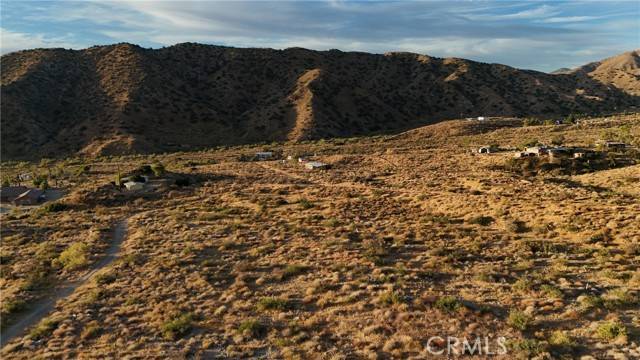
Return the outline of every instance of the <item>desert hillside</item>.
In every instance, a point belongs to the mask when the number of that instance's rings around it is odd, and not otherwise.
[[[585,74],[589,77],[597,80],[603,83],[612,85],[619,89],[636,96],[640,95],[640,50],[628,52],[597,62],[591,63],[573,70],[572,72]]]
[[[314,51],[298,48],[284,50],[235,48],[187,43],[159,49],[146,49],[129,44],[92,47],[85,50],[39,49],[16,52],[2,56],[1,100],[2,159],[19,159],[84,154],[88,155],[172,151],[222,145],[351,136],[404,130],[446,119],[476,116],[563,116],[572,112],[587,113],[617,111],[640,105],[638,93],[637,51],[598,63],[593,71],[577,71],[566,74],[549,74],[454,58],[444,59],[409,53],[374,54],[337,51]]]

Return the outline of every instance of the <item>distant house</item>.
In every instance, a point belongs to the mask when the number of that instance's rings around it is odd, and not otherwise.
[[[573,154],[572,153],[569,149],[561,147],[557,147],[555,148],[551,148],[547,150],[548,155],[552,158],[558,158],[569,157]]]
[[[267,160],[273,157],[273,152],[258,152],[255,154],[255,158],[258,160]]]
[[[484,121],[486,118],[484,116],[480,116],[476,118],[478,119],[476,120],[480,121]]]
[[[527,157],[536,156],[536,154],[527,152],[516,152],[514,155],[515,158],[522,158]]]
[[[492,153],[497,151],[496,147],[492,146],[483,146],[478,149],[478,153],[482,154],[487,153]]]
[[[601,141],[597,143],[603,148],[609,150],[614,150],[625,149],[627,145],[623,142],[605,141]]]
[[[30,189],[25,192],[21,194],[13,200],[14,205],[35,205],[44,200],[44,192],[39,189]]]
[[[577,159],[579,158],[583,158],[587,159],[596,157],[598,155],[595,151],[587,149],[575,149],[573,153],[573,157]]]
[[[540,146],[536,146],[532,147],[527,147],[525,150],[525,152],[532,154],[534,154],[538,156],[542,155],[547,154],[549,149],[548,147]]]
[[[129,182],[125,182],[124,185],[125,186],[127,190],[135,191],[136,190],[142,190],[144,187],[144,183],[131,181],[127,181]]]
[[[19,196],[29,190],[30,189],[24,186],[9,186],[7,187],[2,187],[0,190],[0,202],[7,203],[9,203],[16,199]]]
[[[330,168],[330,165],[328,164],[317,161],[310,161],[305,163],[305,168],[310,170],[321,169],[326,169]]]

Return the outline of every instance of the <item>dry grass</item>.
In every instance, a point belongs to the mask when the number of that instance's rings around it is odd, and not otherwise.
[[[16,317],[43,293],[42,284],[68,281],[85,271],[107,248],[112,223],[128,216],[130,229],[119,260],[58,305],[55,313],[32,330],[32,337],[14,340],[11,358],[56,357],[190,357],[261,357],[268,353],[277,358],[308,358],[331,354],[334,358],[427,357],[426,340],[433,336],[473,337],[491,334],[507,337],[511,353],[505,358],[549,352],[554,356],[638,356],[632,345],[638,329],[638,261],[640,194],[625,180],[638,172],[638,165],[574,176],[543,175],[525,178],[497,169],[510,154],[471,155],[465,146],[497,143],[504,147],[532,138],[544,140],[562,131],[566,143],[579,144],[619,125],[599,121],[591,125],[557,128],[550,126],[500,128],[425,142],[419,131],[395,138],[365,138],[344,143],[313,143],[282,146],[283,152],[316,153],[319,159],[335,164],[331,171],[308,172],[295,162],[237,163],[238,149],[96,160],[92,179],[61,200],[71,207],[59,212],[26,211],[2,216],[2,273],[3,313]],[[185,187],[173,185],[139,196],[112,193],[101,186],[111,180],[117,163],[127,163],[130,168],[160,161],[170,173],[189,161],[201,164],[191,175],[202,177]],[[638,116],[628,116],[622,124],[638,129]]]

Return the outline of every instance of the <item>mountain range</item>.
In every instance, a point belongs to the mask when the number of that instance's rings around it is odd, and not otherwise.
[[[214,146],[277,141],[290,141],[396,132],[448,119],[482,116],[518,116],[559,117],[574,113],[600,113],[634,109],[640,105],[640,51],[636,50],[574,69],[565,69],[553,74],[455,58],[439,58],[411,53],[372,54],[359,52],[315,51],[299,48],[280,50],[256,48],[238,48],[188,43],[157,49],[147,49],[124,43],[80,50],[38,49],[14,52],[1,57],[1,160],[80,155],[90,156],[187,150]]]

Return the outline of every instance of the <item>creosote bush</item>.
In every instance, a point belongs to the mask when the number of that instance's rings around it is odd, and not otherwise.
[[[165,339],[171,340],[175,339],[184,335],[192,328],[193,318],[193,314],[189,313],[182,313],[174,317],[166,322],[161,326],[161,330],[162,334]]]
[[[260,337],[266,334],[267,328],[263,323],[256,319],[249,319],[242,322],[238,327],[238,332],[244,335],[248,335],[252,337]]]
[[[529,315],[519,310],[511,310],[508,317],[507,321],[508,325],[509,325],[515,329],[522,331],[526,330],[533,322],[533,318]]]
[[[61,264],[63,268],[70,270],[78,269],[84,266],[88,263],[88,245],[80,242],[78,242],[71,245],[61,253],[57,260]]]
[[[599,338],[603,340],[610,341],[617,339],[619,337],[627,335],[627,329],[625,325],[617,321],[608,321],[610,322],[605,322],[599,325],[596,330],[596,334]]]
[[[454,296],[444,296],[440,298],[434,303],[434,307],[441,311],[451,313],[456,311],[462,307],[462,303]]]

